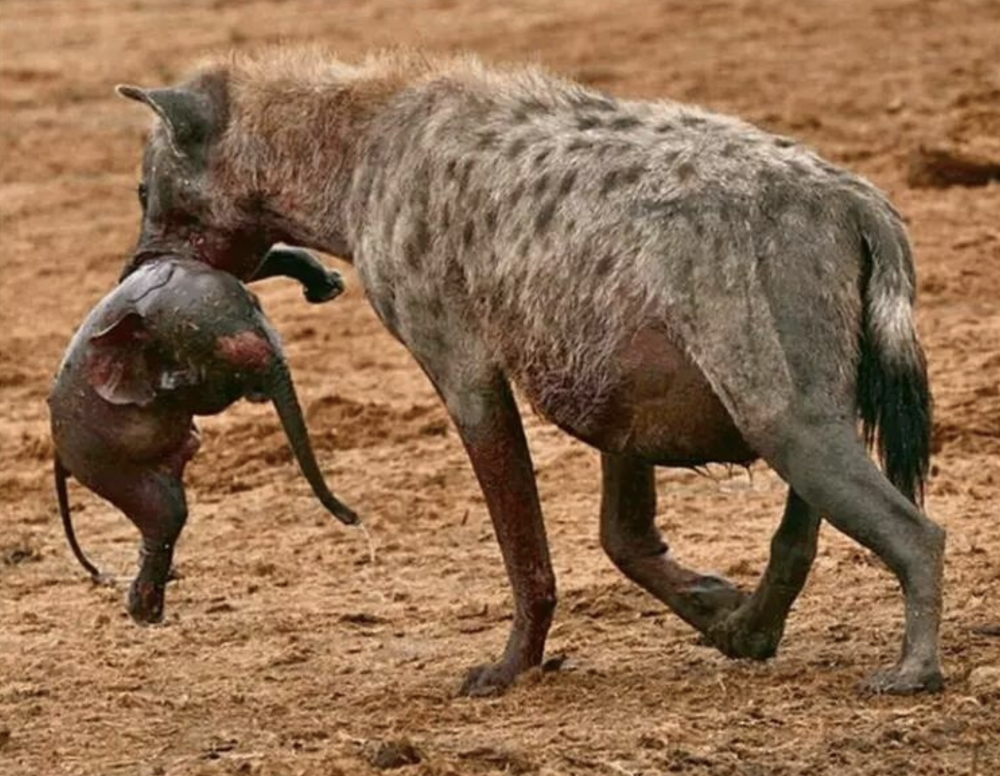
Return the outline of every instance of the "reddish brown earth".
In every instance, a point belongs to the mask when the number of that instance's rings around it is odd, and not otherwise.
[[[1000,131],[1000,5],[995,0],[575,1],[372,0],[366,3],[107,0],[0,0],[0,722],[0,774],[14,775],[370,774],[376,767],[420,759],[400,774],[984,774],[1000,772],[1000,637],[987,635],[1000,621],[1000,186],[915,190],[906,184],[907,159],[919,145],[964,144],[977,155],[995,153]],[[53,503],[45,394],[67,339],[88,308],[110,288],[137,234],[136,169],[149,115],[111,95],[115,82],[169,83],[205,53],[281,41],[327,43],[346,56],[399,41],[440,50],[472,49],[491,59],[535,60],[617,94],[695,101],[800,137],[889,190],[910,224],[920,267],[920,319],[937,397],[936,457],[928,511],[949,530],[943,639],[947,692],[927,698],[862,698],[854,688],[865,672],[897,656],[902,608],[896,584],[872,556],[825,527],[818,561],[777,660],[763,664],[730,661],[699,644],[690,630],[614,571],[596,541],[597,454],[532,416],[527,419],[562,592],[549,654],[567,656],[562,671],[531,677],[500,699],[470,700],[454,696],[464,668],[500,650],[509,624],[509,592],[483,504],[457,439],[427,383],[406,353],[381,330],[350,273],[351,292],[331,306],[308,307],[290,282],[269,281],[260,293],[285,338],[322,461],[338,492],[366,515],[378,548],[372,564],[365,540],[324,515],[296,473],[270,408],[245,405],[204,423],[205,446],[190,470],[192,516],[178,553],[183,580],[171,586],[165,626],[139,629],[124,614],[123,591],[91,586],[65,549]],[[783,485],[764,471],[660,474],[660,522],[682,559],[753,585],[783,501]],[[132,574],[137,535],[123,517],[76,486],[71,490],[84,545],[105,569]]]

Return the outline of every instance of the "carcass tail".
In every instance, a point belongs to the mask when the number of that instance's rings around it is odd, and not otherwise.
[[[70,547],[77,560],[94,580],[103,580],[103,575],[89,560],[85,555],[77,542],[71,518],[67,484],[69,473],[56,457],[54,461],[54,469],[55,485],[63,528]]]

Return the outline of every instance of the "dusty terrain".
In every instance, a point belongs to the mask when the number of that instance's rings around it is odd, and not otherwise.
[[[656,2],[405,0],[275,2],[111,0],[0,0],[0,772],[3,776],[249,774],[366,774],[409,759],[408,774],[985,774],[1000,771],[1000,325],[1000,187],[919,189],[907,185],[908,158],[919,145],[965,144],[988,156],[1000,141],[1000,4],[993,0],[875,0]],[[865,673],[897,656],[902,608],[896,584],[871,555],[824,527],[820,556],[777,659],[766,664],[735,663],[698,644],[693,632],[615,572],[597,544],[598,462],[595,453],[526,412],[562,595],[549,653],[566,657],[561,671],[531,677],[500,699],[455,698],[463,669],[499,652],[508,628],[509,594],[485,509],[457,438],[411,358],[380,328],[346,266],[351,292],[330,306],[308,307],[290,282],[268,281],[258,290],[285,339],[323,465],[341,495],[366,515],[377,545],[373,564],[363,537],[329,520],[298,476],[270,408],[246,405],[203,423],[205,445],[189,472],[192,515],[177,556],[183,579],[169,589],[166,625],[139,629],[124,616],[123,591],[91,586],[64,547],[52,492],[45,394],[73,327],[113,283],[137,232],[136,170],[149,115],[112,95],[114,83],[163,84],[208,52],[270,43],[320,41],[351,57],[370,47],[406,42],[440,50],[472,49],[491,59],[535,60],[615,94],[694,101],[803,138],[831,159],[865,173],[891,194],[911,225],[920,275],[919,324],[927,347],[937,401],[936,456],[928,511],[949,530],[943,637],[947,692],[928,698],[862,698],[854,688]],[[751,586],[762,568],[784,496],[781,482],[763,470],[661,473],[660,521],[679,557]],[[72,490],[82,542],[101,566],[127,576],[134,568],[137,534],[123,517],[76,486]]]

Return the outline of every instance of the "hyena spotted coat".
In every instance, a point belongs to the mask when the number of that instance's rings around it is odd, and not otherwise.
[[[820,515],[880,555],[901,580],[906,600],[906,633],[901,661],[868,681],[876,691],[907,692],[941,687],[938,643],[944,534],[918,509],[929,458],[930,402],[923,356],[913,325],[914,269],[901,218],[876,188],[798,144],[740,121],[675,103],[618,100],[534,69],[491,69],[472,58],[436,59],[397,53],[349,65],[313,53],[281,52],[208,64],[180,88],[119,90],[160,114],[144,163],[144,222],[136,259],[182,250],[244,277],[253,273],[267,247],[279,240],[333,252],[353,262],[373,307],[390,331],[409,348],[448,406],[484,492],[514,591],[516,615],[502,660],[472,670],[463,688],[472,694],[495,691],[540,662],[555,603],[555,587],[530,459],[510,385],[514,382],[537,411],[602,452],[601,542],[617,566],[730,655],[763,658],[774,655],[790,610],[814,558]],[[753,595],[678,564],[656,530],[653,467],[756,460],[765,459],[792,487],[767,570]],[[878,440],[886,477],[870,462],[862,443]]]

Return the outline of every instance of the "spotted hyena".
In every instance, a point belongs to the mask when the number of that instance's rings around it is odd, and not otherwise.
[[[242,276],[252,274],[267,247],[278,240],[333,252],[353,262],[369,299],[387,328],[410,350],[446,403],[484,492],[513,589],[515,610],[508,646],[499,662],[474,668],[463,686],[467,693],[495,692],[540,661],[557,599],[529,451],[511,390],[513,382],[538,412],[600,451],[602,458],[601,543],[616,565],[729,655],[764,659],[775,654],[788,612],[814,560],[820,515],[877,553],[900,579],[906,600],[906,633],[900,662],[869,680],[875,691],[907,692],[941,687],[938,648],[944,532],[918,509],[928,465],[931,408],[924,359],[913,324],[914,272],[909,244],[898,214],[875,187],[798,144],[741,121],[676,103],[620,100],[531,68],[493,69],[472,58],[437,59],[405,54],[376,56],[353,66],[312,53],[277,51],[255,57],[211,62],[176,89],[119,88],[122,95],[147,103],[160,117],[146,150],[142,188],[144,218],[137,260],[167,252],[187,252]],[[690,467],[713,462],[748,463],[761,457],[789,484],[788,501],[764,576],[753,594],[678,564],[655,526],[654,466]],[[885,476],[868,459],[864,443],[878,441]]]

